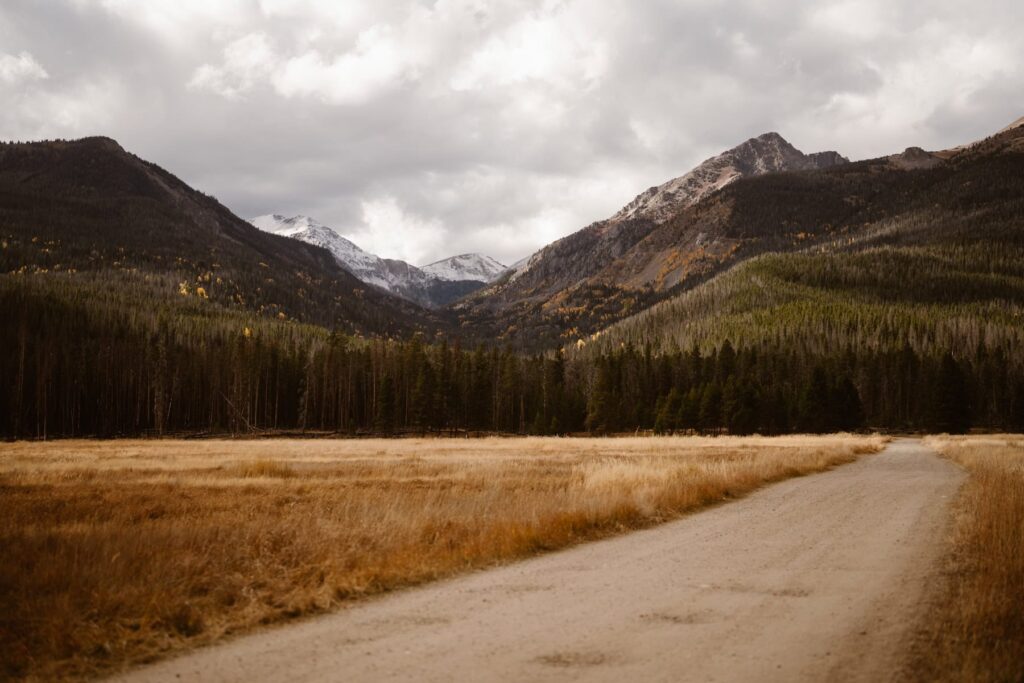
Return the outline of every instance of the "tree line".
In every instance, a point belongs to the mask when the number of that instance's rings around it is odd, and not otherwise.
[[[5,438],[283,432],[334,432],[354,435],[467,430],[519,434],[617,433],[650,430],[662,433],[773,434],[877,428],[959,432],[974,426],[1024,431],[1024,376],[1019,361],[985,347],[922,352],[908,345],[896,350],[845,349],[829,354],[766,341],[734,347],[728,340],[713,348],[659,351],[629,346],[587,355],[527,354],[481,346],[468,349],[447,341],[366,339],[301,325],[175,303],[128,306],[114,298],[91,295],[81,283],[39,279],[31,287],[5,276],[0,288],[0,306],[5,318],[0,338],[0,429]]]

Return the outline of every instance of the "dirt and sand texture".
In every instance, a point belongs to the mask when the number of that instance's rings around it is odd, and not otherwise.
[[[0,444],[0,642],[0,678],[86,678],[215,641],[259,626],[344,606],[363,597],[662,522],[707,505],[740,496],[768,483],[846,463],[883,447],[878,437],[539,439],[342,441],[76,441]],[[698,558],[705,540],[683,538],[674,555],[658,560],[641,545],[617,558],[598,556],[592,570],[612,561],[626,563],[582,592],[575,589],[576,575],[538,575],[495,592],[542,607],[550,590],[591,613],[635,596],[615,592],[619,583],[643,591],[645,571],[663,569],[677,555]],[[420,642],[424,636],[462,638],[461,629],[490,626],[441,612],[403,614],[339,626],[340,643],[388,642],[377,637],[395,628]],[[624,656],[618,649],[600,653],[555,647],[536,652],[541,671],[565,672]],[[640,622],[649,628],[705,619],[705,607],[664,612],[649,604]],[[249,680],[273,673],[289,680],[296,669],[287,657],[264,671],[265,661],[256,667],[210,674]],[[706,590],[724,591],[726,611],[735,596],[761,595],[759,586],[741,581]],[[484,600],[491,589],[484,578],[483,592],[449,596],[468,605]],[[536,638],[527,613],[504,625]],[[440,672],[447,654],[443,647],[422,662]],[[645,601],[674,598],[655,583]],[[464,666],[479,666],[480,650],[467,650]],[[772,529],[763,529],[747,539],[764,541]],[[492,607],[479,613],[480,620],[500,616]],[[738,558],[750,550],[739,537]],[[628,566],[637,576],[617,574]]]
[[[884,680],[894,677],[904,662],[906,644],[924,604],[923,595],[945,548],[949,504],[964,479],[963,471],[916,442],[900,441],[884,452],[824,473],[784,481],[733,502],[667,524],[365,602],[338,613],[259,633],[132,672],[118,680],[126,682],[191,680],[252,681],[626,680]]]

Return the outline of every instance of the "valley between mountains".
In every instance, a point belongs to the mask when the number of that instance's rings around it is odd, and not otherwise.
[[[876,159],[850,161],[836,152],[802,153],[775,132],[753,138],[644,193],[614,215],[563,238],[508,268],[483,255],[468,254],[421,266],[379,258],[309,217],[264,216],[248,222],[171,174],[103,138],[0,145],[0,301],[4,310],[1,409],[5,436],[49,436],[308,431],[367,434],[465,430],[541,434],[637,431],[766,434],[866,427],[960,431],[973,426],[1010,429],[1024,424],[1024,127],[1019,121],[983,140],[932,153],[915,147]],[[80,358],[110,359],[102,369]]]
[[[340,683],[433,682],[1024,683],[1024,4],[861,0],[714,2],[693,0],[0,0],[0,683]]]
[[[802,153],[775,132],[749,139],[511,266],[474,253],[420,265],[380,258],[307,216],[244,218],[109,138],[0,144],[0,432],[0,539],[0,641],[0,676],[24,680],[85,679],[124,671],[127,680],[331,679],[342,669],[359,681],[496,677],[484,664],[499,660],[511,679],[714,678],[827,679],[1017,680],[1021,675],[1021,443],[1018,437],[944,436],[919,444],[870,433],[1024,432],[1024,119],[983,139],[944,151],[915,148],[854,162],[835,152]],[[220,641],[274,623],[345,607],[352,609],[289,629]],[[509,566],[356,605],[356,600],[497,564]],[[216,646],[175,660],[167,657],[208,643]]]
[[[394,259],[384,259],[364,251],[332,229],[306,216],[296,216],[289,218],[274,214],[253,219],[252,224],[269,233],[290,237],[312,245],[323,247],[337,259],[338,264],[363,282],[428,308],[439,308],[458,300],[492,282],[508,268],[489,257],[478,254],[462,254],[419,267]]]

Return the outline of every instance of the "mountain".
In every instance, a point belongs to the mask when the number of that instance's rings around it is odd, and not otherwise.
[[[330,228],[308,217],[300,215],[288,218],[278,214],[271,214],[252,219],[252,224],[261,230],[325,248],[331,253],[342,267],[363,282],[428,308],[439,308],[455,301],[479,289],[505,271],[505,267],[489,257],[477,254],[466,254],[453,257],[419,268],[400,260],[382,258],[365,251]]]
[[[849,161],[834,151],[805,155],[776,133],[766,133],[712,158],[682,176],[643,192],[609,219],[597,222],[538,251],[526,263],[454,307],[463,327],[486,337],[495,337],[518,344],[556,344],[565,339],[592,332],[653,303],[663,290],[681,284],[692,265],[719,258],[732,247],[707,235],[680,235],[673,218],[743,178],[786,172],[814,172],[844,165]]]
[[[612,217],[613,221],[647,218],[659,223],[669,219],[680,210],[696,203],[713,192],[740,178],[782,171],[813,170],[827,168],[849,162],[846,158],[833,151],[804,155],[776,132],[769,132],[709,159],[688,173],[642,193]]]
[[[471,253],[450,257],[421,267],[422,271],[438,279],[451,282],[464,281],[472,281],[484,283],[492,282],[505,272],[508,268],[492,258],[479,254]]]
[[[404,282],[400,272],[393,272],[387,261],[365,251],[330,228],[308,217],[300,215],[289,218],[276,214],[262,216],[252,219],[251,223],[261,230],[325,248],[331,253],[342,267],[363,282],[393,292]]]
[[[727,340],[747,348],[774,347],[823,354],[836,352],[897,354],[907,347],[932,359],[949,350],[980,363],[990,362],[1020,371],[1024,353],[1024,157],[1024,126],[1018,124],[980,142],[965,146],[947,158],[914,147],[901,154],[848,164],[822,173],[782,174],[742,180],[672,221],[738,244],[734,257],[722,261],[709,278],[641,312],[572,344],[581,355],[598,354],[627,346],[658,349],[713,347]],[[1008,405],[1010,398],[989,393],[985,402]],[[767,247],[756,254],[745,246],[752,243]],[[866,376],[862,382],[883,380]]]
[[[277,319],[300,321],[362,334],[408,334],[439,329],[438,320],[414,305],[369,287],[340,267],[325,249],[257,230],[212,198],[193,189],[172,174],[129,153],[110,138],[94,137],[79,140],[0,144],[0,273],[21,273],[39,279],[58,278],[65,282],[86,281],[105,283],[106,297],[132,297],[142,309],[157,310],[185,300],[201,301],[210,311],[239,310]]]

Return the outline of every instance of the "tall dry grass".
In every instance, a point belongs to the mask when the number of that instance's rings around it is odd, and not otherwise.
[[[332,608],[356,598],[666,520],[705,505],[746,493],[766,483],[828,468],[882,448],[882,438],[841,436],[762,438],[520,439],[385,441],[150,441],[19,443],[0,447],[0,677],[39,679],[88,677],[257,626]]]
[[[932,437],[927,440],[930,445],[966,469],[971,474],[957,501],[952,545],[945,576],[920,644],[913,657],[913,678],[932,681],[1024,681],[1024,436]]]

